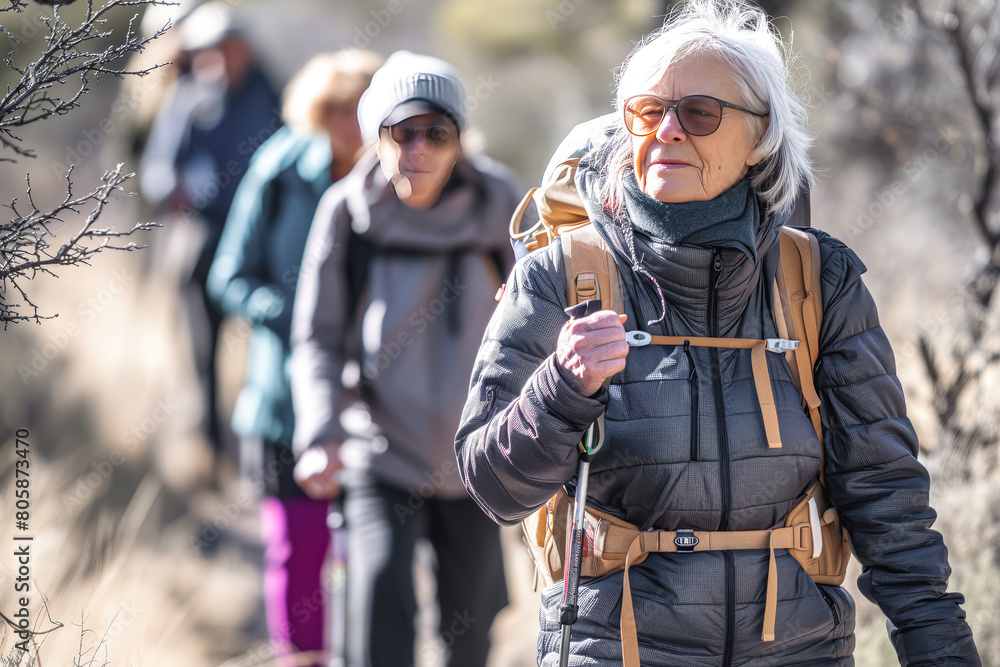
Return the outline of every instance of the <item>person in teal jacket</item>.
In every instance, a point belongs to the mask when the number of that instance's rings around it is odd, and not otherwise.
[[[319,200],[328,187],[350,171],[363,149],[357,118],[357,103],[383,59],[372,52],[350,50],[316,56],[294,78],[284,93],[283,114],[287,124],[258,148],[237,191],[209,275],[208,292],[225,313],[246,319],[251,327],[249,358],[243,387],[236,404],[231,426],[240,439],[241,471],[264,496],[261,501],[261,522],[264,545],[264,597],[270,640],[277,656],[287,659],[295,652],[315,652],[312,664],[321,665],[324,625],[320,572],[330,542],[326,522],[328,502],[309,499],[294,481],[291,442],[295,424],[289,378],[291,309],[308,233]]]

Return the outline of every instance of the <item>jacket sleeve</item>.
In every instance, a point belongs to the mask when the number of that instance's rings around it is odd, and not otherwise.
[[[295,423],[293,447],[298,455],[311,445],[343,441],[344,433],[339,422],[343,392],[341,381],[345,358],[345,328],[347,293],[345,273],[345,249],[349,220],[338,186],[334,185],[325,193],[318,206],[306,244],[294,300],[291,335],[292,353],[291,376]]]
[[[265,252],[268,242],[267,235],[276,204],[274,200],[277,190],[274,184],[278,176],[255,173],[252,168],[238,187],[208,278],[208,293],[225,313],[244,317],[253,325],[267,326],[284,339],[289,337],[291,318],[293,284],[274,284],[266,281]]]
[[[563,378],[553,357],[560,329],[568,319],[564,312],[565,296],[551,277],[563,275],[561,266],[545,268],[534,254],[518,263],[488,327],[473,370],[470,391],[455,443],[461,477],[471,496],[493,520],[504,525],[517,523],[544,503],[577,472],[577,445],[585,429],[601,414],[608,400],[604,389],[591,398],[579,394]],[[540,253],[551,257],[557,253]]]
[[[917,460],[918,440],[906,413],[903,392],[896,374],[892,349],[879,323],[875,303],[860,277],[865,267],[847,247],[828,237],[822,245],[824,309],[816,383],[821,398],[826,457],[825,471],[828,490],[850,535],[853,551],[863,567],[858,584],[863,595],[881,608],[889,620],[890,636],[902,665],[980,665],[962,604],[963,595],[945,592],[950,571],[941,534],[931,529],[937,513],[929,506],[929,478],[926,470]]]
[[[164,102],[154,120],[140,160],[139,179],[140,191],[148,203],[157,208],[168,204],[171,195],[177,187],[179,179],[177,165],[178,158],[192,111],[190,102],[184,99],[186,88],[175,81],[164,93]]]

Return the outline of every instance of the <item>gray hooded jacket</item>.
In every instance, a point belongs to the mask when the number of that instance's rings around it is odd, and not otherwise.
[[[541,505],[562,485],[573,495],[581,432],[606,409],[607,441],[592,463],[587,504],[620,516],[643,529],[760,530],[782,525],[785,515],[819,473],[820,448],[783,355],[767,354],[784,447],[769,450],[747,350],[650,346],[630,349],[625,370],[593,398],[577,394],[564,379],[553,355],[560,329],[567,320],[563,266],[559,241],[518,263],[480,349],[456,445],[461,474],[473,498],[500,524],[515,524]],[[859,589],[891,619],[890,634],[903,665],[979,665],[959,594],[945,592],[950,570],[941,536],[930,528],[936,515],[928,505],[928,475],[916,458],[918,440],[908,419],[888,340],[879,325],[875,304],[860,277],[866,268],[851,250],[823,232],[808,230],[819,238],[822,263],[823,319],[815,381],[821,397],[828,487],[864,568]],[[843,588],[816,585],[786,551],[777,549],[778,597],[776,642],[761,642],[768,561],[767,550],[654,554],[630,572],[642,665],[728,666],[853,665],[854,602]],[[647,280],[636,275],[621,232],[596,201],[600,176],[590,163],[593,152],[581,162],[576,181],[594,225],[616,253],[629,329],[638,327],[652,334],[760,338],[777,337],[771,300],[774,274],[779,267],[780,218],[766,214],[756,236],[757,265],[739,250],[664,245],[635,234],[637,254],[665,292],[667,307],[664,321],[651,327],[645,323],[660,316],[660,298]],[[574,627],[571,665],[621,665],[619,630],[622,572],[580,583],[580,619]],[[543,591],[540,614],[539,665],[558,665],[561,581]]]
[[[349,175],[331,187],[320,202],[306,246],[293,312],[292,335],[292,384],[296,421],[294,444],[296,451],[330,441],[342,443],[340,453],[349,471],[362,471],[401,489],[409,488],[421,496],[467,497],[456,468],[452,441],[466,397],[467,383],[482,334],[496,305],[493,296],[501,279],[490,253],[501,252],[509,267],[512,258],[507,233],[508,221],[517,203],[516,189],[506,168],[483,157],[463,158],[437,204],[424,211],[403,206],[373,157],[360,162]],[[382,248],[371,255],[356,307],[348,285],[348,251],[357,252],[348,237],[352,225],[357,235]]]

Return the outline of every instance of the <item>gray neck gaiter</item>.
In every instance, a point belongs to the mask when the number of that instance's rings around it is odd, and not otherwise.
[[[630,221],[636,229],[653,239],[673,245],[686,244],[707,247],[724,247],[741,250],[756,264],[755,240],[759,224],[759,208],[750,188],[749,179],[743,178],[732,187],[712,200],[675,203],[661,202],[645,194],[639,187],[633,170],[627,169],[623,175],[625,188],[625,207]]]

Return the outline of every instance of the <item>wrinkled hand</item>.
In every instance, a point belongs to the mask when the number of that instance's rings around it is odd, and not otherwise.
[[[341,488],[336,478],[336,473],[344,467],[339,455],[340,443],[330,442],[318,445],[314,445],[304,452],[294,469],[294,478],[299,485],[310,498],[317,499],[328,499],[340,496]]]
[[[606,379],[625,369],[625,360],[629,349],[623,324],[628,317],[609,310],[604,310],[587,317],[569,321],[562,329],[557,342],[556,361],[566,372],[564,376],[572,387],[583,396],[590,396],[597,392]]]

